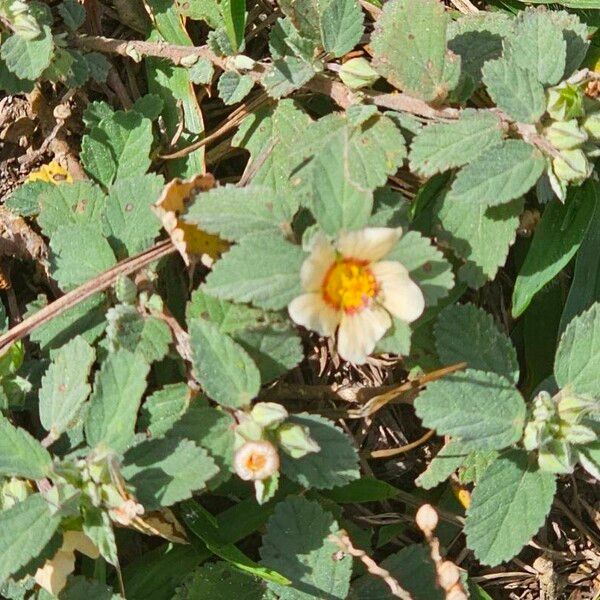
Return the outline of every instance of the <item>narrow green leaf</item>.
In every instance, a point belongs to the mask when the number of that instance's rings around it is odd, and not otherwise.
[[[464,372],[450,375],[429,385],[415,401],[415,409],[424,426],[435,429],[439,435],[449,435],[462,442],[465,449],[502,449],[515,443],[521,438],[526,416],[526,406],[519,392],[506,378],[496,374],[468,369]]]
[[[566,266],[577,251],[583,240],[593,215],[597,202],[597,185],[587,181],[581,188],[572,188],[565,204],[553,200],[547,205],[541,220],[537,227],[529,250],[515,283],[512,301],[512,314],[516,317],[522,314],[529,304],[534,295]]]
[[[236,408],[248,405],[253,398],[257,396],[260,386],[260,374],[256,366],[246,352],[228,336],[220,332],[217,326],[202,319],[192,319],[189,324],[190,340],[192,348],[194,372],[196,377],[209,397],[222,405]]]
[[[234,52],[240,48],[244,40],[244,34],[246,19],[246,11],[245,0],[221,0],[220,5],[223,20],[228,37]]]
[[[270,583],[274,583],[285,586],[290,583],[288,579],[273,569],[261,566],[249,558],[232,543],[223,541],[219,528],[215,523],[214,517],[200,505],[192,500],[186,500],[180,505],[179,514],[183,521],[193,534],[200,538],[214,554],[243,571],[257,576]]]
[[[139,356],[123,349],[108,355],[96,377],[85,424],[85,430],[87,441],[91,447],[104,443],[117,452],[122,452],[130,445],[134,437],[135,425],[142,395],[146,387],[146,377],[149,371],[149,365]]]
[[[398,494],[398,489],[384,481],[371,477],[363,477],[339,487],[337,487],[319,492],[327,498],[341,504],[348,503],[378,502],[395,498]]]
[[[93,349],[81,336],[77,336],[54,353],[52,362],[42,380],[42,384],[39,394],[39,409],[41,422],[44,427],[53,437],[58,438],[70,425],[77,416],[83,404],[91,391],[91,387],[88,383],[89,371],[95,359],[95,353]]]
[[[60,522],[60,515],[56,513],[52,514],[47,503],[40,494],[33,494],[11,508],[0,513],[0,583],[4,583],[8,577],[29,562],[33,558],[38,556],[53,536]]]
[[[4,417],[0,417],[0,475],[10,477],[19,477],[37,480],[42,479],[48,475],[52,462],[52,458],[46,449],[30,434],[26,430],[14,426]],[[2,561],[0,561],[0,571],[2,568]],[[0,544],[3,538],[0,534]],[[4,578],[0,577],[0,582]]]
[[[495,566],[517,554],[520,550],[542,526],[551,506],[556,489],[556,482],[554,474],[539,470],[535,461],[529,460],[528,454],[520,450],[516,450],[499,458],[487,469],[473,492],[465,526],[468,547],[473,550],[478,560],[487,565]]]

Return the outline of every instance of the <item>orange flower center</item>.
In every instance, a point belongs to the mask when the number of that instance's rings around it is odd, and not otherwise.
[[[366,261],[349,258],[339,260],[332,265],[325,277],[322,284],[322,293],[325,301],[336,310],[342,310],[348,313],[356,312],[366,307],[376,295],[378,291],[377,282]]]
[[[255,473],[261,470],[265,467],[267,460],[266,455],[253,452],[248,457],[245,465],[248,470]]]

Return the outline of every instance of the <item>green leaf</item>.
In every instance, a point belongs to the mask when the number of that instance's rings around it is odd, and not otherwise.
[[[269,323],[269,313],[246,305],[238,304],[219,299],[205,293],[202,285],[194,291],[186,308],[186,317],[188,321],[195,318],[201,318],[209,320],[217,325],[222,333],[230,334],[240,330],[259,327]]]
[[[406,155],[403,137],[391,119],[384,117],[373,117],[357,127],[352,126],[347,118],[334,114],[313,123],[305,134],[305,147],[301,150],[302,164],[292,173],[293,183],[306,198],[304,202],[313,212],[319,225],[328,233],[335,235],[339,230],[360,228],[366,224],[371,214],[373,203],[373,190],[385,184],[388,176],[396,172]],[[325,171],[328,177],[322,177]]]
[[[83,515],[83,531],[97,547],[101,555],[105,561],[114,566],[119,566],[116,542],[113,526],[108,511],[98,508],[92,506],[88,507],[84,506],[82,511]]]
[[[268,521],[260,552],[262,563],[280,572],[291,580],[291,585],[287,587],[271,584],[269,586],[281,600],[338,599],[345,599],[348,593],[353,559],[347,555],[340,559],[336,556],[338,547],[326,538],[331,534],[337,534],[339,526],[330,513],[323,510],[318,503],[301,497],[290,497],[277,505],[273,514]]]
[[[86,15],[85,8],[75,0],[64,0],[59,6],[57,10],[68,28],[73,31],[77,30],[84,23]]]
[[[425,297],[427,306],[434,306],[443,298],[447,296],[449,291],[454,285],[454,275],[450,264],[439,250],[433,245],[429,239],[422,236],[417,231],[410,231],[404,234],[385,260],[397,260],[406,267],[412,280],[418,284]]]
[[[272,569],[261,566],[249,558],[233,544],[223,539],[221,528],[210,513],[197,503],[191,500],[182,502],[179,512],[180,517],[191,531],[195,535],[203,541],[211,552],[245,572],[255,575],[266,581],[286,585],[290,583],[288,579]]]
[[[473,550],[479,561],[486,565],[495,566],[517,554],[520,550],[542,526],[551,506],[556,489],[555,474],[540,471],[534,460],[529,460],[527,453],[520,450],[516,450],[499,458],[487,469],[473,492],[465,526],[468,547]]]
[[[221,0],[220,5],[223,20],[228,37],[232,47],[235,53],[242,45],[244,41],[244,34],[246,19],[245,0]]]
[[[501,57],[503,50],[503,38],[512,31],[512,19],[506,14],[499,12],[480,11],[479,13],[466,15],[450,23],[448,30],[449,41],[448,45],[449,49],[461,58],[461,80],[453,95],[457,95],[461,99],[468,99],[482,81],[482,67],[487,62]]]
[[[60,517],[58,513],[51,514],[47,503],[40,494],[33,494],[10,509],[0,512],[0,582],[4,582],[11,575],[41,553],[54,534],[60,522]]]
[[[325,51],[335,57],[341,57],[352,50],[360,40],[364,32],[363,13],[357,0],[336,0],[317,4],[321,13],[321,35]]]
[[[145,174],[151,163],[149,156],[153,140],[152,131],[152,122],[135,111],[118,111],[102,119],[98,125],[92,127],[91,131],[82,137],[81,159],[87,172],[99,182],[107,187],[117,179]]]
[[[502,449],[515,443],[521,438],[526,416],[526,406],[520,394],[506,378],[496,374],[468,369],[463,372],[453,374],[432,383],[419,396],[415,401],[416,412],[425,427],[436,429],[438,435],[449,435],[462,442],[465,449]]]
[[[59,349],[53,356],[53,360],[42,380],[42,384],[39,394],[39,404],[40,420],[45,429],[56,439],[72,425],[91,390],[88,379],[90,369],[95,359],[95,353],[93,349],[81,336],[77,336]]]
[[[206,292],[219,298],[244,302],[251,302],[261,308],[277,310],[284,307],[295,297],[301,293],[299,271],[306,255],[299,246],[291,244],[280,237],[267,233],[259,233],[246,236],[217,262],[208,276],[204,288]]]
[[[575,393],[584,395],[597,396],[600,379],[600,337],[596,338],[596,331],[600,331],[600,303],[594,303],[588,310],[573,319],[566,328],[557,348],[554,369],[556,382],[561,389],[568,386]]]
[[[37,79],[50,64],[52,57],[54,46],[52,33],[48,25],[43,25],[41,34],[37,38],[29,40],[16,33],[12,35],[1,44],[0,55],[10,72],[14,73],[19,79],[33,80]]]
[[[398,497],[398,489],[384,481],[371,477],[361,477],[360,479],[353,481],[342,486],[320,492],[323,496],[337,503],[350,503],[379,502],[392,499]]]
[[[461,441],[449,440],[431,461],[424,472],[415,480],[416,484],[426,490],[433,488],[450,477],[466,460],[468,453]]]
[[[107,329],[107,339],[110,350],[114,352],[122,348],[130,352],[138,354],[149,364],[162,359],[168,352],[172,339],[171,330],[167,323],[157,317],[149,316],[145,317],[140,314],[135,306],[122,304],[109,309],[106,314],[108,324]]]
[[[87,181],[77,181],[68,185],[60,185],[46,184],[38,197],[39,201],[39,213],[38,222],[46,236],[52,239],[58,229],[69,224],[78,225],[90,225],[100,229],[106,204],[106,197],[99,187]]]
[[[140,420],[140,425],[147,430],[151,438],[158,438],[164,436],[182,416],[187,409],[191,399],[191,390],[185,382],[167,385],[156,391],[146,399],[143,405]]]
[[[113,593],[112,588],[95,579],[87,579],[82,576],[71,576],[68,580],[66,588],[60,594],[61,600],[89,600],[92,598],[95,600],[121,600],[121,596]]]
[[[175,7],[180,14],[188,17],[194,20],[202,20],[207,22],[211,28],[215,28],[222,24],[222,16],[219,8],[219,4],[212,0],[175,0]]]
[[[383,12],[376,24],[375,32],[371,40],[374,58],[373,65],[392,85],[426,101],[442,101],[457,84],[460,71],[460,58],[447,50],[446,37],[449,15],[437,0],[424,0],[417,2],[410,0],[389,0],[384,6]]]
[[[234,146],[244,148],[250,152],[251,158],[247,169],[253,169],[257,162],[262,163],[254,175],[252,185],[263,185],[281,193],[282,197],[291,196],[295,190],[290,179],[290,174],[297,163],[297,154],[298,141],[305,133],[306,129],[312,121],[308,115],[298,108],[292,100],[281,100],[275,107],[271,106],[260,108],[246,117],[242,122],[232,142]],[[270,152],[265,151],[272,145],[274,146]]]
[[[191,497],[194,492],[204,489],[208,480],[218,473],[218,468],[213,460],[204,449],[196,446],[192,441],[168,438],[145,441],[129,450],[124,456],[122,474],[132,488],[134,494],[147,511],[155,510],[163,506],[169,506]]]
[[[230,600],[234,598],[238,600],[266,600],[265,591],[259,580],[236,569],[226,562],[219,561],[215,563],[208,563],[196,569],[191,573],[177,590],[172,600]]]
[[[310,453],[299,459],[294,459],[282,453],[280,458],[282,471],[289,478],[307,488],[328,489],[345,484],[360,477],[357,453],[349,437],[336,427],[328,420],[322,417],[305,413],[300,413],[290,417],[289,422],[307,427],[310,431],[310,435],[320,447],[320,452]]]
[[[581,188],[571,188],[567,202],[563,204],[555,200],[548,204],[537,227],[529,250],[516,280],[512,300],[512,314],[516,317],[522,314],[536,294],[567,265],[579,248],[585,236],[597,204],[598,194],[597,184],[586,182]]]
[[[498,107],[506,112],[509,116],[517,121],[525,123],[537,123],[545,111],[546,107],[546,101],[542,84],[538,82],[533,72],[522,68],[506,58],[487,62],[483,68],[483,80],[491,97]]]
[[[26,182],[14,190],[6,200],[4,206],[12,212],[20,216],[27,217],[33,216],[39,213],[40,209],[40,200],[43,194],[52,187],[59,187],[51,183],[42,181],[33,181],[31,182]]]
[[[249,404],[252,399],[257,396],[260,388],[260,374],[256,366],[246,352],[228,336],[220,332],[217,326],[202,319],[192,319],[189,324],[190,341],[192,348],[192,359],[195,376],[209,397],[224,406],[238,408]]]
[[[86,418],[85,427],[86,438],[90,446],[94,447],[103,442],[118,453],[124,451],[133,441],[136,420],[142,395],[146,387],[146,377],[149,371],[149,366],[140,355],[131,353],[125,350],[120,350],[107,356],[96,376],[94,387],[90,400],[90,407]]]
[[[64,345],[76,335],[80,335],[89,343],[93,343],[102,333],[106,326],[105,315],[106,307],[104,294],[94,294],[89,298],[68,309],[48,322],[38,327],[31,332],[30,339],[40,344],[42,351],[46,352]],[[27,306],[28,310],[25,316],[29,316],[47,305],[47,298],[41,295]]]
[[[205,231],[219,235],[223,239],[238,241],[246,235],[253,233],[266,232],[278,235],[290,230],[293,217],[299,206],[294,198],[282,196],[268,187],[251,185],[247,187],[223,186],[199,195],[189,204],[183,220],[188,223],[195,224]]]
[[[465,361],[470,369],[497,373],[516,383],[519,377],[519,367],[515,350],[510,340],[504,333],[500,331],[492,315],[471,304],[461,305],[456,304],[446,307],[439,315],[435,328],[435,337],[437,353],[442,364],[450,365]]]
[[[506,204],[494,207],[455,202],[449,198],[450,194],[444,194],[438,203],[438,217],[443,228],[438,237],[451,247],[457,255],[466,260],[466,264],[459,270],[459,278],[475,288],[479,287],[496,275],[499,266],[504,264],[510,247],[515,239],[520,216],[523,206],[523,200],[518,198]]]
[[[549,17],[547,11],[531,9],[520,12],[515,22],[514,33],[506,38],[505,47],[505,56],[521,68],[531,70],[540,83],[553,85],[558,83],[562,78],[566,64],[566,44],[561,27]]]
[[[311,80],[316,73],[316,65],[301,58],[293,56],[284,56],[284,57],[274,60],[264,75],[261,82],[269,96],[273,98],[278,99],[290,94],[294,91],[299,89]]]
[[[384,569],[388,570],[404,589],[410,593],[413,600],[445,600],[446,594],[437,585],[435,566],[431,560],[429,547],[414,544],[404,548],[398,552],[387,557],[381,564]],[[354,581],[347,600],[393,600],[394,596],[390,592],[389,588],[382,579],[371,575],[365,574]]]
[[[588,228],[576,256],[573,276],[567,299],[562,310],[559,331],[563,332],[570,321],[589,307],[596,301],[600,300],[600,255],[597,250],[600,246],[600,211],[597,203]],[[598,194],[600,190],[597,183],[593,182],[594,193]]]
[[[289,326],[279,327],[272,326],[258,329],[239,331],[233,335],[234,340],[243,347],[259,369],[262,383],[265,384],[275,380],[286,373],[300,363],[304,357],[302,342],[295,329]]]
[[[55,232],[50,243],[53,253],[52,261],[53,265],[52,273],[62,290],[72,289],[88,281],[116,264],[116,260],[112,250],[106,238],[95,228],[90,225],[65,225]]]
[[[36,480],[42,479],[47,476],[52,464],[52,458],[46,449],[30,434],[26,430],[14,426],[4,417],[0,417],[0,475],[10,477],[19,477]],[[0,545],[3,540],[0,534]],[[2,561],[0,561],[0,570],[2,567]],[[4,580],[0,576],[0,581]]]
[[[208,59],[200,58],[189,70],[189,76],[192,83],[199,85],[206,85],[210,83],[214,75],[214,66]]]
[[[415,171],[424,176],[429,176],[449,169],[466,165],[502,142],[502,134],[498,117],[489,111],[477,111],[470,109],[465,109],[457,121],[445,123],[436,123],[423,128],[415,137],[411,145],[410,158],[411,170]]]
[[[109,241],[117,254],[121,258],[134,255],[148,248],[161,230],[161,224],[150,208],[158,198],[164,185],[164,177],[154,174],[147,174],[141,176],[119,179],[110,187],[106,205],[106,219],[109,231]]]
[[[253,79],[248,75],[241,75],[235,71],[225,71],[219,79],[217,87],[218,87],[219,97],[223,100],[224,104],[229,105],[235,104],[241,102],[250,92],[254,85]]]
[[[562,31],[562,35],[566,43],[566,64],[563,78],[569,77],[575,70],[579,68],[587,53],[590,43],[588,39],[588,29],[586,24],[580,20],[577,15],[564,11],[554,10],[547,13],[550,18],[559,26]]]
[[[495,206],[520,197],[532,188],[538,180],[546,167],[546,160],[539,150],[521,140],[507,140],[500,145],[493,147],[466,166],[459,172],[448,195],[448,201],[473,205]]]

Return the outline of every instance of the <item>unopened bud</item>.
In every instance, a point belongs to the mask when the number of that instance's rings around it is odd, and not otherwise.
[[[316,441],[310,437],[310,430],[306,427],[295,424],[287,423],[280,427],[277,432],[278,440],[279,444],[284,451],[293,458],[298,459],[310,453],[320,452],[320,447]]]
[[[369,86],[376,82],[379,78],[379,74],[373,69],[368,61],[364,58],[359,57],[351,59],[342,64],[339,73],[341,79],[345,85],[352,89],[358,89]]]
[[[456,586],[456,587],[447,592],[446,600],[468,600],[468,596],[465,593],[460,586]]]
[[[595,113],[591,114],[584,119],[582,123],[583,128],[585,129],[591,138],[597,141],[600,141],[600,111]]]
[[[423,504],[418,510],[415,517],[416,523],[420,530],[424,532],[427,535],[431,535],[437,526],[438,522],[438,515],[436,510],[429,504]]]
[[[576,119],[568,121],[559,121],[555,122],[545,130],[544,134],[546,138],[556,148],[560,150],[567,150],[579,147],[582,144],[588,139],[587,131],[581,129]]]
[[[554,119],[560,121],[565,121],[584,116],[584,93],[580,86],[569,84],[566,82],[548,90],[547,113]]]
[[[553,159],[553,169],[558,179],[566,183],[577,184],[582,183],[591,173],[591,165],[583,151],[579,149],[561,151],[560,155]]]
[[[444,561],[440,566],[437,573],[440,586],[447,591],[451,589],[459,582],[460,576],[460,572],[457,566],[452,561]]]
[[[538,456],[538,464],[541,470],[544,471],[559,474],[567,474],[572,472],[575,462],[575,457],[568,442],[560,440],[554,440],[540,449]]]
[[[265,428],[273,427],[282,423],[288,418],[288,411],[281,405],[276,403],[266,402],[260,402],[255,404],[251,412],[252,419],[262,427]]]

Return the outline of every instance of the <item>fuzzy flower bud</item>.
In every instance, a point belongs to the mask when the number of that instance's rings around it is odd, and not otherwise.
[[[234,468],[236,473],[242,480],[249,481],[256,481],[265,479],[273,475],[278,471],[280,462],[277,450],[270,442],[264,440],[247,442],[238,449],[234,456]]]
[[[558,86],[548,89],[547,113],[554,119],[560,121],[565,121],[584,116],[584,94],[581,87],[564,82]]]
[[[287,454],[296,459],[301,458],[307,454],[311,453],[320,452],[320,445],[310,436],[310,430],[306,427],[295,424],[287,423],[278,429],[277,433],[279,445]]]
[[[344,84],[351,89],[358,89],[369,86],[379,79],[379,74],[373,69],[368,61],[364,58],[353,58],[344,63],[339,71],[339,75]]]
[[[438,522],[438,515],[436,510],[429,504],[423,504],[418,510],[415,517],[416,524],[423,533],[427,536],[432,534],[437,526]]]
[[[144,514],[144,509],[142,505],[130,499],[124,501],[121,505],[115,508],[109,509],[109,515],[112,520],[124,526],[129,526],[136,517]]]
[[[287,419],[288,413],[286,409],[280,404],[268,402],[259,402],[252,407],[251,415],[252,419],[263,428],[268,428],[279,425]]]
[[[588,135],[586,131],[579,126],[577,120],[573,119],[565,122],[558,121],[553,123],[545,130],[544,134],[546,138],[556,148],[560,150],[568,150],[576,148],[588,140]]]

